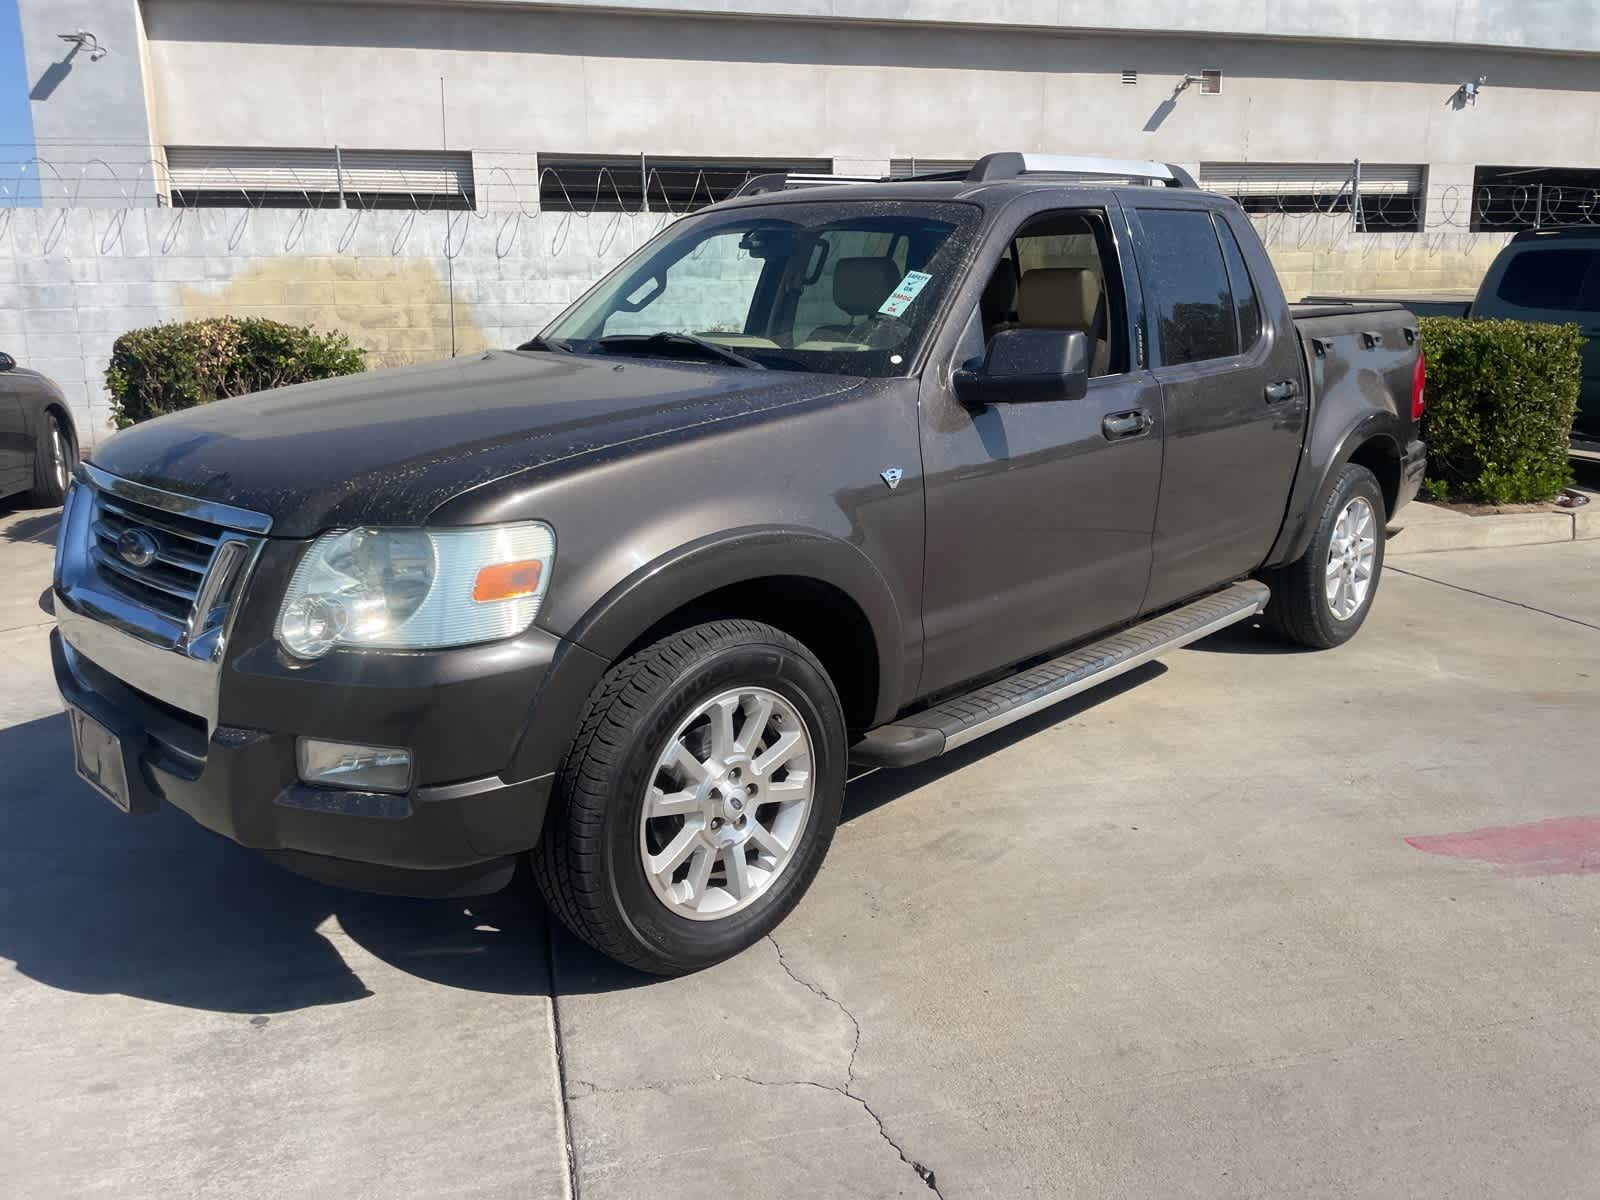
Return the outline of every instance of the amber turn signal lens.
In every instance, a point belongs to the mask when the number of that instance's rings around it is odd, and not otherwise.
[[[539,587],[542,570],[541,560],[526,560],[516,562],[492,565],[481,569],[477,575],[472,599],[478,602],[490,602],[537,594]]]

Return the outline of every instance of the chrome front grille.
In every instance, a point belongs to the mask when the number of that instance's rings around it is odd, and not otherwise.
[[[96,490],[90,529],[93,539],[90,554],[105,585],[130,600],[187,624],[225,532],[221,527]],[[131,545],[139,552],[154,547],[154,558],[142,563],[143,554],[124,555],[123,548]]]
[[[88,463],[81,463],[64,505],[54,579],[55,610],[61,634],[71,650],[122,682],[175,708],[204,718],[208,729],[215,724],[221,660],[235,609],[272,526],[269,516],[254,511],[180,495],[112,475]]]

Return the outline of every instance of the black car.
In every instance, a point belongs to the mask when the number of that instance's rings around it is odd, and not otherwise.
[[[76,464],[78,443],[74,424],[61,390],[45,376],[19,366],[11,355],[0,351],[0,499],[26,492],[31,503],[50,507],[62,502]]]

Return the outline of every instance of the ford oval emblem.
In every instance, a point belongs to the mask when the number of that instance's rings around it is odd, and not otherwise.
[[[137,568],[147,567],[155,561],[159,548],[158,544],[152,535],[142,529],[131,528],[122,532],[116,543],[116,551],[119,558],[128,565]]]

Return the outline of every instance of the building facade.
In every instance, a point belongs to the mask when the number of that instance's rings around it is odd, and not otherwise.
[[[433,0],[429,3],[278,0],[18,0],[34,141],[0,150],[12,161],[10,203],[39,204],[0,227],[0,254],[60,260],[81,243],[101,259],[135,241],[150,261],[109,271],[30,266],[40,285],[148,284],[133,314],[245,309],[340,323],[392,362],[528,331],[663,220],[724,195],[751,173],[775,167],[874,175],[961,164],[993,150],[1097,154],[1175,161],[1255,214],[1291,293],[1471,289],[1512,230],[1600,220],[1600,17],[1595,0],[1419,0],[1414,4],[1227,0],[1200,7],[1171,0],[995,0],[982,6],[945,0],[543,0]],[[443,342],[436,308],[456,304],[450,342]],[[95,364],[85,351],[85,404],[94,400]],[[384,296],[407,312],[401,326],[383,314]]]

